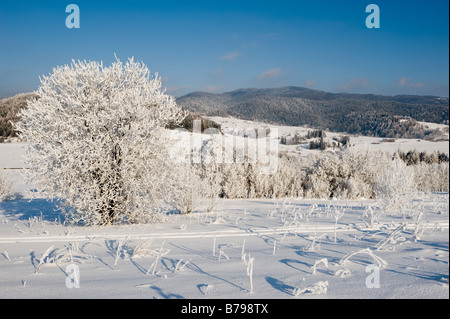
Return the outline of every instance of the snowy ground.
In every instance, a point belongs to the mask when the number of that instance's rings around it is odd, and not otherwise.
[[[135,225],[104,227],[70,227],[61,225],[51,203],[40,200],[29,202],[26,198],[0,203],[0,298],[259,298],[445,298],[449,298],[448,205],[448,194],[433,194],[416,203],[425,213],[420,223],[403,216],[384,216],[372,227],[366,227],[369,218],[363,218],[363,211],[371,202],[352,202],[295,200],[288,202],[265,200],[229,200],[221,202],[216,213],[198,213],[187,216],[169,215],[165,223],[153,225]],[[69,267],[73,262],[79,269],[79,289],[69,289],[65,282],[73,273]],[[335,229],[335,220],[330,210],[335,207],[344,212]],[[250,256],[254,258],[251,288],[247,267]],[[379,274],[378,281],[370,281],[374,274],[373,265]],[[416,236],[418,226],[421,236]]]
[[[294,199],[290,200],[221,200],[213,213],[200,212],[189,215],[167,215],[160,224],[101,227],[83,227],[65,226],[53,203],[40,199],[29,200],[25,195],[0,203],[0,298],[123,298],[266,299],[333,298],[449,298],[449,193],[436,193],[403,200],[402,209],[385,214],[373,200],[350,201]],[[0,144],[0,167],[22,167],[23,144]],[[22,193],[31,186],[24,183],[18,170],[9,170],[16,192]],[[343,213],[336,223],[336,213]],[[370,222],[371,211],[375,218]]]

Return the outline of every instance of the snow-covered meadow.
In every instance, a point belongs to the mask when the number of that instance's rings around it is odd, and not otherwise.
[[[55,204],[42,198],[30,199],[27,190],[33,187],[24,182],[19,170],[3,170],[12,182],[13,196],[0,203],[0,298],[148,298],[164,299],[179,298],[284,299],[307,298],[449,298],[449,194],[436,192],[401,198],[397,209],[386,210],[386,203],[372,199],[350,200],[291,199],[219,199],[209,214],[203,209],[187,215],[166,213],[160,223],[105,226],[77,226],[64,224],[64,218],[55,208]],[[0,144],[0,168],[23,168],[24,143]],[[448,142],[439,151],[448,151]],[[431,143],[423,141],[416,144]]]
[[[386,139],[378,137],[371,137],[359,135],[357,136],[350,136],[350,144],[354,147],[361,149],[369,149],[375,151],[380,151],[392,153],[399,150],[405,152],[416,150],[420,152],[424,151],[430,153],[438,151],[444,153],[449,154],[449,142],[444,140],[449,138],[448,129],[449,125],[423,122],[419,122],[422,126],[433,129],[439,129],[442,133],[442,141],[431,141],[420,139],[411,139],[403,138],[391,139]],[[220,124],[223,129],[231,131],[237,128],[268,128],[277,129],[279,137],[292,137],[296,135],[305,136],[310,131],[314,130],[314,128],[306,127],[277,125],[240,119],[229,117],[217,117],[209,117]],[[279,145],[279,151],[291,154],[300,155],[304,157],[313,154],[317,154],[317,150],[309,150],[307,144],[301,144],[299,145]],[[325,131],[328,140],[340,137],[347,134],[336,132]]]

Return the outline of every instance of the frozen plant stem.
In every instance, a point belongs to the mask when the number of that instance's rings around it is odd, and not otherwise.
[[[253,268],[254,258],[249,255],[248,262],[245,257],[244,259],[247,269],[247,274],[249,278],[249,293],[252,294],[253,292],[253,278],[252,280],[253,274]]]
[[[162,256],[165,256],[170,250],[163,251],[163,248],[165,241],[161,244],[161,246],[158,252],[156,259],[150,267],[146,274],[147,276],[152,270],[152,275],[154,275],[156,271],[157,265]]]
[[[5,258],[9,261],[11,261],[9,256],[6,250],[2,253]]]
[[[344,213],[344,212],[339,210],[335,208],[333,211],[335,220],[334,235],[334,243],[337,243],[337,226],[339,219],[343,217]]]
[[[422,219],[423,213],[421,209],[418,214],[414,217],[414,221],[415,225],[414,230],[413,237],[415,241],[420,240],[421,236],[422,236],[425,230],[425,228],[423,225]]]
[[[406,225],[402,224],[395,229],[384,239],[379,242],[375,247],[377,251],[384,250],[386,250],[388,244],[395,244],[400,241],[404,241],[405,239],[401,234],[404,230]]]
[[[383,268],[387,265],[387,262],[381,258],[375,255],[370,248],[366,248],[349,254],[345,256],[342,258],[341,259],[338,264],[340,265],[344,265],[352,256],[359,254],[365,254],[371,256],[376,263],[377,263],[378,267]]]
[[[224,247],[221,247],[219,251],[219,255],[218,260],[222,259],[221,258],[221,256],[224,256],[228,261],[230,258],[228,256],[223,250]]]
[[[113,266],[113,270],[115,270],[117,265],[118,261],[120,258],[122,247],[124,244],[126,240],[121,240],[118,244],[116,252],[115,261],[115,262]]]
[[[48,248],[45,252],[40,260],[35,272],[37,274],[39,271],[41,265],[44,264],[47,258],[51,252],[53,250],[54,246],[52,246]]]
[[[312,236],[312,242],[306,249],[306,251],[316,251],[316,249],[320,249],[321,245],[321,241],[323,236],[325,236],[325,234],[318,236],[315,233],[315,236]]]
[[[179,265],[182,263],[183,259],[181,259],[177,264],[175,267],[175,271],[173,272],[177,272],[182,271],[191,260],[190,258],[190,260],[186,262],[181,266]]]
[[[313,266],[312,269],[313,269],[312,273],[313,275],[316,274],[317,267],[318,267],[321,262],[327,269],[328,267],[328,259],[326,258],[322,258],[324,259],[317,260]]]

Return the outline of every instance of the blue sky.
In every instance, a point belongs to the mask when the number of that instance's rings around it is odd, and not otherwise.
[[[113,62],[115,53],[122,61],[132,56],[146,64],[152,72],[159,72],[169,93],[178,96],[194,91],[203,91],[215,93],[250,87],[302,86],[332,92],[370,93],[391,95],[410,94],[449,96],[449,0],[417,1],[384,0],[250,1],[170,1],[94,1],[75,0],[61,1],[8,1],[0,0],[0,97],[36,90],[39,85],[39,76],[51,73],[53,67],[70,63],[72,59],[104,61],[105,66]],[[64,23],[68,14],[64,10],[72,2],[80,7],[80,29],[68,29]],[[366,6],[373,3],[380,7],[380,29],[366,28]]]

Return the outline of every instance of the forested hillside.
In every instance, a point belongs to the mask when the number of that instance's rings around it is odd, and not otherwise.
[[[216,94],[197,92],[186,95],[177,99],[177,103],[181,105],[186,109],[208,115],[223,116],[227,115],[249,120],[260,121],[278,124],[296,126],[308,126],[316,128],[349,133],[383,137],[406,137],[423,138],[430,134],[417,121],[440,123],[448,123],[449,115],[449,100],[445,98],[429,96],[386,96],[366,94],[337,94],[297,87],[284,87],[272,89],[241,89],[221,94]]]

